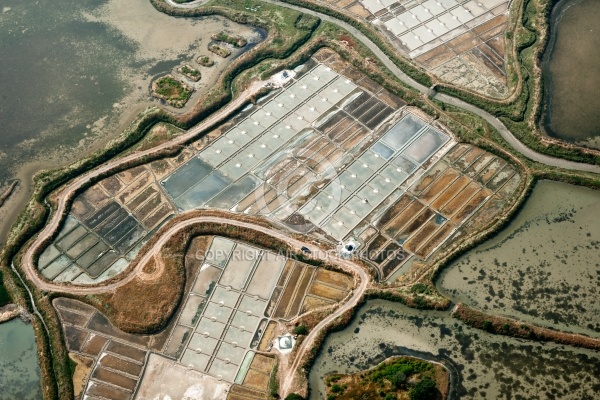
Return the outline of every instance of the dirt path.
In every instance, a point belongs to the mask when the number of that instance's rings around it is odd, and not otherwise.
[[[46,238],[50,236],[59,228],[62,216],[69,205],[67,201],[75,191],[85,185],[93,178],[116,169],[130,162],[182,144],[212,126],[226,119],[250,98],[261,90],[269,81],[263,81],[254,83],[238,97],[217,113],[212,115],[199,124],[188,130],[186,134],[177,137],[170,141],[148,150],[140,152],[136,152],[122,158],[108,162],[76,178],[64,188],[58,197],[57,207],[47,224],[34,241],[27,249],[22,260],[22,266],[27,278],[39,288],[48,291],[79,293],[98,293],[112,290],[121,285],[124,281],[99,288],[79,288],[71,286],[54,284],[46,281],[38,275],[33,255],[41,249]]]

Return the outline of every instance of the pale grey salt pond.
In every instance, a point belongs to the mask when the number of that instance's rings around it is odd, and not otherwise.
[[[0,324],[0,399],[38,400],[42,398],[40,369],[37,354],[36,342],[32,326],[17,318],[5,323]]]

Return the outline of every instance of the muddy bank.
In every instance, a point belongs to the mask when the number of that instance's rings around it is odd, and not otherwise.
[[[261,36],[252,27],[236,24],[222,17],[174,18],[156,11],[148,0],[65,1],[58,3],[47,0],[8,1],[0,16],[0,52],[11,56],[0,58],[0,78],[3,83],[3,95],[0,99],[0,131],[11,133],[0,137],[0,184],[18,177],[22,183],[0,211],[0,242],[4,241],[7,230],[31,193],[30,188],[31,176],[40,169],[65,165],[102,146],[118,134],[145,106],[161,104],[150,96],[149,86],[153,77],[170,72],[182,63],[193,63],[198,56],[205,54],[212,35],[224,29],[248,38]],[[219,60],[218,64],[207,70],[192,99],[196,101],[214,82],[232,60]]]
[[[563,331],[583,334],[594,337],[600,337],[600,305],[598,301],[600,294],[600,226],[597,222],[597,212],[600,207],[600,191],[552,181],[541,181],[534,188],[522,209],[509,225],[491,239],[470,251],[445,268],[436,282],[439,291],[456,303],[461,302],[490,314],[506,316]]]
[[[389,356],[407,354],[442,362],[451,372],[452,378],[450,399],[512,399],[516,398],[539,399],[595,399],[597,391],[597,377],[600,372],[600,356],[597,352],[549,343],[543,343],[489,334],[469,327],[451,317],[449,312],[415,310],[399,304],[375,299],[366,303],[358,312],[351,324],[341,332],[332,334],[326,339],[322,350],[310,372],[311,399],[322,399],[324,391],[323,377],[329,372],[352,373],[374,366]]]
[[[542,125],[548,135],[573,143],[593,148],[600,149],[600,98],[598,94],[600,87],[600,75],[597,70],[600,63],[600,24],[600,3],[596,0],[562,0],[554,8],[550,22],[551,36],[543,59],[542,66],[544,75],[545,111]]]

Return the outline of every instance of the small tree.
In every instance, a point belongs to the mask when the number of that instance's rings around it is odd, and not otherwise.
[[[487,320],[485,320],[482,326],[484,330],[488,332],[492,332],[493,330],[493,325],[491,321]]]
[[[300,395],[296,393],[292,393],[287,396],[286,396],[285,400],[305,400],[305,398]]]
[[[430,377],[426,377],[418,382],[409,392],[409,396],[410,400],[432,400],[436,398],[436,392],[437,392],[435,383]]]
[[[299,325],[294,328],[293,333],[299,335],[306,335],[308,332],[308,330],[305,325]]]
[[[400,388],[403,383],[405,382],[406,378],[406,374],[400,371],[399,370],[396,374],[391,377],[391,381],[392,385],[396,388]]]

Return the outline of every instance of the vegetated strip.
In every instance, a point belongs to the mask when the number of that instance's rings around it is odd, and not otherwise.
[[[600,350],[600,339],[592,338],[584,335],[561,332],[531,324],[520,322],[516,320],[504,317],[488,315],[480,311],[471,308],[461,303],[456,306],[452,313],[452,316],[475,328],[481,329],[490,333],[526,339],[552,342],[595,350]]]

